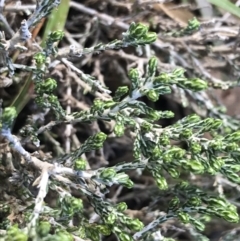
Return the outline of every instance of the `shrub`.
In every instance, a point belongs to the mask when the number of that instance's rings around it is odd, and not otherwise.
[[[10,40],[1,39],[1,50],[5,58],[7,69],[6,71],[10,78],[18,75],[18,71],[29,71],[32,75],[35,93],[34,100],[38,108],[45,117],[47,113],[51,119],[40,120],[39,114],[35,122],[33,115],[15,137],[12,127],[20,111],[13,106],[5,106],[1,112],[0,136],[2,144],[0,171],[2,195],[0,206],[0,240],[91,240],[96,241],[113,234],[121,241],[140,240],[173,240],[161,235],[161,226],[172,220],[178,221],[183,224],[195,240],[209,240],[201,234],[209,220],[216,217],[236,224],[239,220],[237,209],[220,187],[217,192],[194,182],[193,178],[215,178],[219,184],[223,180],[230,185],[239,184],[240,158],[239,140],[240,142],[239,121],[229,116],[219,108],[215,108],[205,91],[210,88],[230,88],[238,83],[215,82],[203,80],[200,74],[191,77],[186,69],[179,67],[163,72],[159,67],[159,59],[153,56],[146,62],[144,74],[137,68],[130,68],[128,75],[131,85],[119,86],[114,94],[99,80],[76,67],[73,60],[87,54],[122,48],[143,46],[154,43],[158,36],[142,23],[132,23],[121,39],[117,39],[106,44],[100,43],[92,47],[80,49],[75,47],[58,50],[57,44],[64,36],[64,32],[60,30],[52,31],[36,53],[32,53],[33,65],[16,65],[10,57],[11,50],[18,49],[26,51],[25,47],[18,45],[19,40],[24,42],[31,38],[30,28],[51,13],[53,9],[59,5],[60,1],[43,0],[39,2],[34,12],[28,20],[23,21],[19,30]],[[55,156],[42,156],[27,150],[26,142],[39,147],[44,140],[41,136],[58,125],[73,126],[82,123],[96,123],[98,120],[113,125],[112,133],[97,130],[94,134],[88,137],[79,147],[73,148],[68,153],[63,151],[58,141],[46,134],[57,150]],[[129,178],[129,171],[134,171],[138,177],[145,173],[155,180],[156,187],[152,192],[153,197],[165,199],[168,205],[159,206],[157,199],[146,210],[138,210],[150,216],[151,221],[141,220],[132,215],[125,202],[112,203],[107,197],[111,187],[135,188],[135,182]],[[84,82],[86,90],[96,97],[90,107],[80,111],[70,112],[63,108],[56,91],[60,87],[58,82],[48,70],[56,67],[61,62]],[[132,138],[133,160],[111,165],[105,165],[96,169],[90,169],[85,153],[102,150],[106,139],[112,136],[119,137],[127,135]],[[146,97],[151,103],[158,101],[159,97],[173,92],[186,94],[197,102],[201,108],[209,112],[208,116],[192,113],[173,124],[162,128],[158,120],[174,118],[174,114],[171,110],[161,111],[151,107],[141,97]],[[202,25],[194,17],[185,28],[170,33],[171,37],[189,36],[199,31]],[[47,200],[47,195],[53,195],[55,203]]]

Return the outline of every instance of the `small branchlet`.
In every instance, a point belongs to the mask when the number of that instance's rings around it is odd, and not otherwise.
[[[123,33],[123,39],[121,40],[115,40],[107,44],[104,44],[100,43],[97,45],[93,47],[89,48],[79,49],[75,46],[71,46],[70,48],[69,55],[72,56],[76,57],[80,57],[87,54],[94,53],[98,53],[101,51],[107,50],[124,48],[130,46],[134,46],[150,44],[154,42],[157,38],[157,36],[155,32],[150,32],[148,31],[148,27],[142,24],[138,24],[132,23],[129,28],[127,32]],[[64,56],[66,53],[66,51],[61,52],[63,53],[59,53],[59,56]]]
[[[179,37],[190,35],[194,34],[195,33],[200,29],[201,25],[199,21],[194,17],[194,18],[189,20],[188,23],[188,25],[184,28],[179,31],[174,31],[166,34],[166,36]]]

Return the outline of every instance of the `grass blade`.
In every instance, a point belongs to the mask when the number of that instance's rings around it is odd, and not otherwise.
[[[240,18],[240,9],[235,5],[228,0],[209,0],[207,1],[214,5],[221,8],[230,13]]]

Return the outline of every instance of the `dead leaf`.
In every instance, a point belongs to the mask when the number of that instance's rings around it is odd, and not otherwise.
[[[177,5],[173,3],[167,3],[161,4],[157,3],[159,4],[154,4],[153,7],[156,10],[154,11],[160,12],[162,11],[168,16],[179,24],[180,26],[185,27],[187,26],[188,22],[188,20],[192,19],[194,16],[188,9],[184,8],[177,8],[176,9]]]

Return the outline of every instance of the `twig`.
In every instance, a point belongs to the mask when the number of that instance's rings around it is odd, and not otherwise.
[[[49,174],[47,169],[46,169],[44,170],[43,170],[40,177],[40,181],[38,187],[39,187],[39,191],[37,196],[35,200],[35,205],[32,216],[31,216],[29,225],[28,226],[28,230],[30,235],[34,237],[32,238],[35,240],[37,240],[36,230],[35,230],[39,216],[43,208],[44,198],[46,197],[47,193],[48,182],[49,178]]]

